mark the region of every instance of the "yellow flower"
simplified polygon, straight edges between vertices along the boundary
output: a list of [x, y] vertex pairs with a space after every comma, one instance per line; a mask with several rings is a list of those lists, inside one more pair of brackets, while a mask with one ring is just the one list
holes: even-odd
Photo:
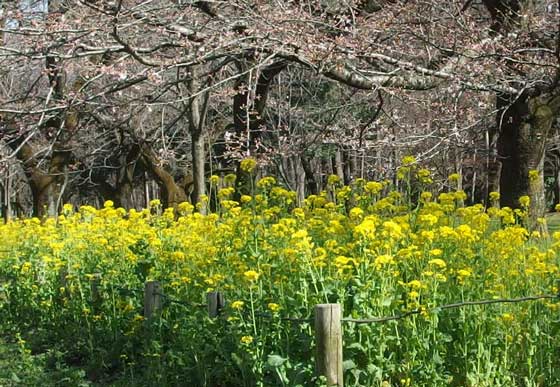
[[347, 265], [351, 262], [351, 261], [352, 260], [347, 257], [343, 256], [339, 256], [335, 258], [334, 262], [335, 266], [340, 267]]
[[253, 270], [249, 270], [244, 273], [244, 276], [247, 280], [252, 282], [258, 280], [258, 279], [260, 275], [259, 273]]
[[414, 156], [410, 155], [406, 156], [405, 155], [402, 159], [402, 162], [403, 166], [408, 166], [413, 164], [416, 163], [416, 159]]
[[446, 263], [444, 260], [436, 258], [429, 261], [427, 262], [431, 265], [437, 266], [438, 268], [443, 269], [446, 267]]
[[437, 249], [433, 249], [429, 251], [430, 255], [435, 256], [441, 256], [443, 252], [441, 249], [435, 248]]
[[411, 288], [418, 289], [425, 287], [425, 285], [419, 280], [410, 280], [407, 285], [411, 287]]
[[104, 202], [104, 207], [107, 208], [113, 208], [114, 204], [114, 202], [112, 200], [108, 200]]
[[184, 215], [185, 214], [190, 213], [193, 211], [194, 207], [191, 203], [187, 202], [181, 202], [177, 207], [177, 209], [179, 213]]
[[328, 175], [327, 184], [333, 186], [334, 185], [340, 182], [340, 177], [337, 175], [333, 174], [329, 176]]
[[242, 344], [248, 345], [252, 343], [253, 341], [253, 337], [251, 336], [243, 336], [240, 341], [241, 341]]
[[467, 195], [464, 191], [460, 190], [459, 190], [454, 193], [454, 196], [457, 201], [458, 200], [463, 201], [467, 199]]
[[397, 170], [397, 179], [399, 180], [403, 180], [407, 175], [410, 171], [410, 168], [408, 167], [399, 167]]
[[240, 199], [241, 203], [245, 204], [250, 202], [252, 199], [252, 197], [248, 195], [242, 195]]
[[434, 275], [434, 278], [438, 281], [442, 282], [446, 282], [447, 281], [447, 277], [442, 274], [438, 273]]
[[28, 272], [29, 272], [32, 267], [32, 264], [30, 262], [26, 262], [22, 265], [21, 269], [21, 273], [24, 274]]
[[374, 195], [378, 193], [382, 190], [383, 186], [383, 184], [378, 182], [372, 181], [367, 183], [366, 182], [365, 190], [369, 193], [374, 194]]
[[500, 200], [500, 193], [498, 192], [492, 191], [494, 192], [490, 192], [489, 197], [491, 201], [495, 202]]
[[422, 179], [426, 179], [426, 178], [430, 177], [431, 173], [430, 170], [424, 168], [417, 170], [417, 177], [422, 180]]
[[158, 199], [154, 199], [150, 201], [149, 204], [150, 207], [157, 207], [161, 205], [161, 201]]
[[272, 313], [279, 311], [280, 307], [280, 305], [275, 303], [270, 303], [268, 304], [268, 308]]
[[359, 219], [363, 216], [364, 212], [361, 208], [357, 207], [353, 207], [349, 212], [349, 217], [352, 219]]
[[228, 187], [226, 188], [220, 189], [217, 194], [219, 198], [223, 200], [226, 199], [232, 195], [235, 191], [236, 190], [232, 187]]
[[393, 264], [395, 262], [393, 257], [389, 255], [380, 255], [374, 260], [374, 264], [378, 267], [385, 265]]
[[536, 181], [539, 177], [539, 171], [537, 170], [529, 170], [528, 175], [530, 181]]
[[448, 180], [452, 182], [456, 182], [460, 179], [460, 175], [458, 173], [454, 173], [448, 176]]
[[508, 313], [504, 313], [499, 317], [505, 322], [510, 322], [514, 320], [514, 316], [512, 314]]
[[408, 293], [408, 298], [412, 300], [414, 300], [418, 299], [420, 295], [417, 291], [413, 290]]
[[250, 173], [256, 168], [257, 164], [256, 160], [252, 158], [247, 158], [243, 160], [242, 160], [240, 164], [240, 168], [245, 172]]
[[210, 183], [215, 186], [218, 184], [220, 179], [219, 176], [215, 175], [212, 175], [209, 180], [210, 180]]
[[433, 194], [430, 192], [426, 191], [421, 193], [420, 197], [422, 201], [427, 202], [432, 198]]
[[376, 232], [375, 217], [373, 216], [367, 216], [359, 225], [354, 228], [354, 232], [360, 236], [373, 240], [375, 239], [375, 230]]
[[521, 196], [519, 199], [519, 203], [522, 207], [526, 208], [529, 207], [530, 203], [530, 197], [526, 195], [525, 196]]
[[257, 187], [261, 189], [268, 189], [275, 185], [276, 184], [276, 180], [274, 177], [270, 176], [268, 176], [261, 178], [257, 183]]
[[393, 221], [387, 221], [383, 223], [383, 230], [384, 234], [385, 234], [391, 238], [395, 239], [399, 239], [403, 237], [402, 227], [397, 223]]
[[173, 260], [177, 261], [185, 259], [185, 254], [183, 252], [179, 251], [176, 251], [172, 253], [171, 256]]
[[233, 309], [239, 310], [243, 308], [244, 304], [244, 302], [242, 301], [237, 300], [237, 301], [232, 302], [231, 307]]

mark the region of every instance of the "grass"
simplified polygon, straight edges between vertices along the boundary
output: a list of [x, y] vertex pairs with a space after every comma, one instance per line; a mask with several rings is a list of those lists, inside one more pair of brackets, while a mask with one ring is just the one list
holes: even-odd
[[0, 387], [31, 387], [35, 386], [50, 387], [58, 386], [61, 387], [83, 387], [92, 385], [85, 378], [85, 372], [78, 369], [70, 368], [61, 361], [60, 352], [50, 351], [40, 354], [33, 354], [25, 348], [24, 343], [9, 341], [0, 337]]

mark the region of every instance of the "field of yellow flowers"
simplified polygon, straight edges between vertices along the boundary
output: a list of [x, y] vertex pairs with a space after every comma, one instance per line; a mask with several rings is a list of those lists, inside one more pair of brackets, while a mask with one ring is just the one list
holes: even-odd
[[[283, 317], [310, 318], [317, 303], [341, 302], [345, 317], [361, 318], [396, 315], [419, 308], [424, 312], [400, 320], [368, 324], [343, 323], [345, 384], [351, 386], [560, 386], [560, 313], [558, 301], [553, 299], [523, 303], [470, 306], [449, 310], [436, 309], [438, 305], [469, 300], [508, 298], [557, 292], [560, 240], [524, 228], [525, 211], [494, 207], [463, 206], [464, 192], [431, 193], [429, 172], [407, 164], [401, 168], [402, 179], [415, 179], [414, 193], [410, 184], [402, 184], [406, 192], [397, 191], [387, 182], [370, 182], [360, 179], [345, 187], [333, 176], [325, 193], [307, 198], [298, 208], [294, 193], [278, 186], [271, 176], [255, 183], [254, 193], [234, 201], [233, 177], [212, 178], [213, 192], [203, 203], [216, 211], [203, 216], [187, 202], [174, 209], [162, 209], [157, 200], [145, 211], [124, 211], [108, 201], [102, 209], [66, 206], [58, 219], [17, 219], [0, 226], [0, 322], [4, 338], [18, 344], [23, 354], [48, 354], [55, 366], [61, 362], [84, 370], [89, 380], [110, 385], [275, 386], [311, 386], [323, 383], [314, 377], [314, 338], [312, 322], [288, 321]], [[142, 315], [142, 292], [145, 280], [161, 280], [164, 293], [177, 302], [166, 302], [159, 317], [146, 321]], [[220, 317], [212, 320], [201, 304], [207, 291], [220, 290], [226, 297], [226, 308]]]

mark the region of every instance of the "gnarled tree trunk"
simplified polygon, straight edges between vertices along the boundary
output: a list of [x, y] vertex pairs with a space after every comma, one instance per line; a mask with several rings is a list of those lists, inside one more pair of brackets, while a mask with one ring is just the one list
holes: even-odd
[[162, 198], [162, 204], [164, 208], [171, 207], [175, 207], [179, 204], [188, 200], [185, 190], [176, 182], [174, 177], [161, 165], [157, 157], [151, 148], [147, 144], [143, 144], [141, 147], [142, 158], [147, 168], [156, 179], [161, 190]]

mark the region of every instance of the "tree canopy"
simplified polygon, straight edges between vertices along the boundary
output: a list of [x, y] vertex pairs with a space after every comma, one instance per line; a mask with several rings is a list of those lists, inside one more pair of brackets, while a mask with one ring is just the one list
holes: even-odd
[[[319, 192], [329, 174], [337, 174], [347, 182], [355, 178], [396, 179], [396, 164], [403, 155], [412, 154], [432, 168], [441, 186], [451, 172], [462, 174], [461, 184], [472, 201], [484, 201], [491, 191], [500, 191], [503, 205], [516, 206], [519, 195], [531, 195], [535, 218], [546, 210], [545, 182], [558, 187], [558, 164], [554, 155], [554, 130], [560, 106], [559, 69], [558, 4], [550, 1], [497, 0], [435, 1], [364, 0], [256, 1], [116, 0], [22, 0], [1, 2], [0, 133], [5, 212], [32, 208], [35, 215], [57, 211], [65, 201], [79, 203], [111, 199], [124, 207], [144, 206], [149, 197], [159, 196], [167, 206], [189, 199], [196, 203], [207, 192], [206, 178], [212, 174], [237, 173], [240, 192], [244, 181], [238, 162], [248, 156], [256, 158], [264, 171], [277, 175], [284, 184], [302, 195]], [[545, 169], [547, 148], [550, 162]]]

